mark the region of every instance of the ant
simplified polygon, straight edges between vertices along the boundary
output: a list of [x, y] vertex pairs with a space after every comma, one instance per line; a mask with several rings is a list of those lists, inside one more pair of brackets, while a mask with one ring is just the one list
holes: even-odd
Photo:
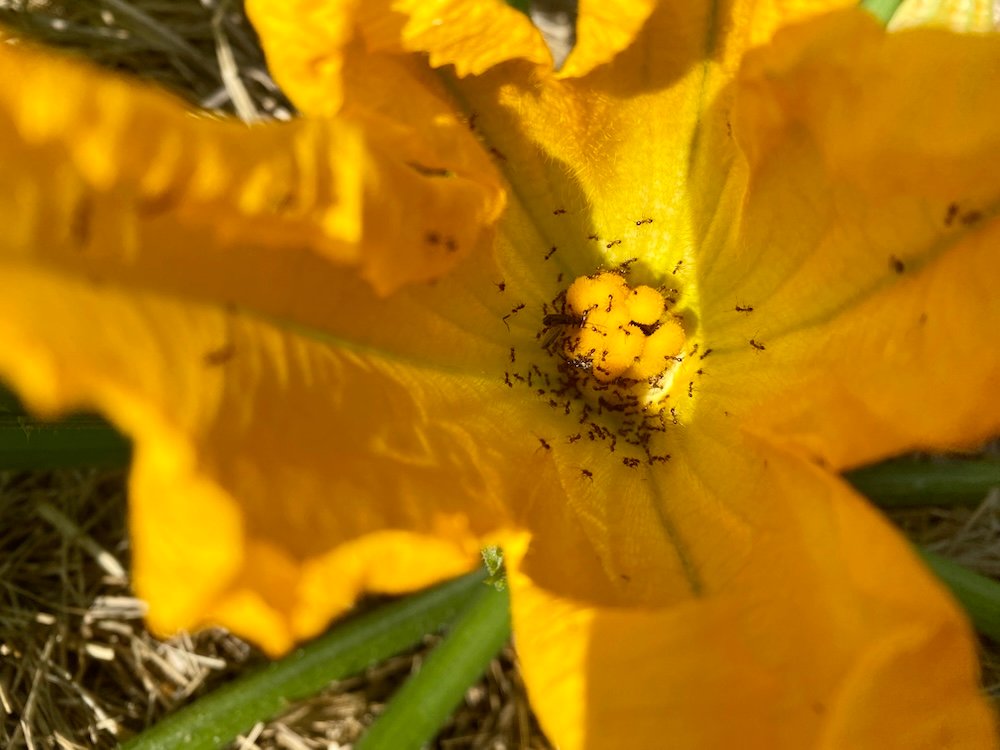
[[542, 322], [545, 327], [550, 327], [566, 325], [582, 326], [585, 321], [585, 316], [580, 316], [564, 313], [551, 313], [544, 316]]

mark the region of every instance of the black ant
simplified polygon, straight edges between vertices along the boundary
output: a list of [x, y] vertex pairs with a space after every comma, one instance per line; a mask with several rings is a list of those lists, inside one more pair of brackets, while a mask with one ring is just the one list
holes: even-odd
[[544, 316], [542, 322], [545, 327], [550, 327], [567, 325], [582, 326], [585, 321], [585, 316], [580, 316], [564, 313], [551, 313]]

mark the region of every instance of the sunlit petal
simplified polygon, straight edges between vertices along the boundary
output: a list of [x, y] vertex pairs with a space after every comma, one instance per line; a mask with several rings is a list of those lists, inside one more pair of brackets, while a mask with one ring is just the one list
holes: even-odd
[[354, 35], [357, 0], [339, 0], [335, 3], [324, 0], [246, 0], [246, 11], [258, 34], [267, 57], [269, 70], [282, 88], [292, 99], [300, 110], [311, 115], [331, 117], [340, 110], [343, 99], [341, 81], [344, 48]]
[[[276, 652], [315, 632], [365, 590], [403, 592], [469, 569], [477, 562], [479, 547], [507, 525], [506, 498], [525, 493], [524, 478], [503, 473], [511, 433], [500, 416], [511, 407], [498, 399], [495, 409], [482, 409], [478, 377], [442, 363], [406, 363], [405, 354], [330, 347], [235, 310], [197, 305], [6, 263], [2, 272], [11, 290], [0, 302], [0, 368], [33, 408], [47, 415], [75, 406], [98, 407], [136, 440], [136, 455], [131, 481], [135, 586], [151, 602], [150, 623], [163, 632], [220, 621]], [[463, 344], [471, 362], [489, 359], [475, 338], [439, 329], [434, 338]], [[524, 461], [538, 447], [525, 444], [510, 460]]]
[[300, 300], [292, 288], [272, 284], [260, 265], [280, 265], [282, 275], [294, 274], [315, 255], [332, 264], [353, 266], [382, 294], [408, 283], [435, 279], [490, 240], [493, 224], [503, 207], [503, 192], [488, 158], [434, 91], [417, 98], [430, 125], [420, 134], [368, 116], [361, 131], [358, 122], [341, 119], [308, 119], [254, 126], [197, 116], [170, 97], [67, 62], [40, 56], [20, 47], [0, 48], [0, 150], [5, 166], [0, 182], [8, 199], [0, 207], [6, 250], [102, 275], [112, 273], [145, 279], [160, 286], [284, 312], [291, 306], [318, 302]]
[[[948, 597], [929, 579], [907, 547], [841, 483], [799, 461], [765, 449], [767, 460], [764, 476], [739, 476], [739, 469], [726, 468], [762, 521], [751, 557], [725, 588], [669, 607], [623, 608], [581, 601], [538, 585], [537, 579], [517, 573], [511, 575], [513, 614], [518, 650], [532, 703], [551, 739], [562, 748], [657, 747], [666, 738], [684, 748], [755, 747], [795, 750], [807, 747], [885, 749], [992, 748], [995, 741], [993, 719], [974, 687], [976, 659], [966, 630]], [[678, 510], [693, 500], [680, 492], [668, 504]]]
[[[947, 449], [972, 445], [1000, 432], [1000, 362], [996, 348], [986, 344], [1000, 327], [1000, 300], [991, 283], [1000, 273], [997, 173], [1000, 168], [1000, 135], [994, 127], [1000, 48], [987, 37], [959, 37], [942, 32], [916, 30], [887, 35], [859, 14], [791, 31], [746, 67], [733, 127], [748, 156], [752, 175], [731, 242], [707, 246], [698, 272], [706, 337], [715, 351], [703, 385], [723, 409], [807, 447], [815, 455], [838, 469], [917, 447]], [[955, 85], [956, 69], [963, 70], [962, 85]]]

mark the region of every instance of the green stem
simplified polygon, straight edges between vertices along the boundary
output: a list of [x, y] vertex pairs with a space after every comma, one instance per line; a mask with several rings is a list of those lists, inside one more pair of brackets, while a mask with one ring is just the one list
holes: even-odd
[[884, 24], [888, 24], [894, 14], [902, 3], [902, 0], [860, 0], [859, 6], [870, 12]]
[[531, 0], [506, 0], [507, 5], [527, 15], [530, 15], [531, 5]]
[[0, 413], [0, 470], [30, 470], [95, 466], [110, 467], [123, 467], [128, 464], [131, 453], [130, 442], [102, 419], [91, 415], [77, 415], [55, 422], [44, 422], [23, 414]]
[[995, 640], [1000, 642], [1000, 582], [974, 572], [938, 554], [919, 548], [917, 551], [936, 576], [947, 586], [965, 610], [977, 631]]
[[377, 720], [355, 746], [357, 750], [401, 750], [421, 748], [432, 739], [459, 703], [466, 691], [483, 673], [490, 661], [502, 647], [510, 636], [509, 601], [508, 591], [484, 586], [475, 599], [457, 620], [448, 635], [423, 663], [419, 672], [410, 678], [397, 692]]
[[475, 572], [390, 604], [337, 626], [331, 632], [260, 670], [216, 690], [164, 719], [124, 745], [122, 750], [206, 750], [224, 745], [259, 721], [274, 717], [296, 700], [313, 695], [332, 681], [346, 677], [417, 644], [424, 635], [442, 628], [468, 606], [469, 599], [490, 588], [484, 585], [485, 570]]
[[1000, 460], [986, 457], [972, 460], [927, 461], [897, 460], [845, 473], [845, 478], [860, 492], [883, 508], [933, 505], [966, 504], [978, 504], [992, 488], [1000, 486]]

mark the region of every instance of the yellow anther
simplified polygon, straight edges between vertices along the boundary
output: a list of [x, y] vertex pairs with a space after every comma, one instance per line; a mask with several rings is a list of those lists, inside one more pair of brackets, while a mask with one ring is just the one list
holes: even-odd
[[646, 380], [655, 376], [666, 370], [676, 356], [682, 351], [685, 341], [685, 335], [682, 327], [676, 320], [668, 319], [660, 324], [658, 328], [646, 338], [642, 353], [638, 361], [633, 364], [624, 375], [639, 380]]
[[[578, 363], [588, 365], [594, 378], [602, 382], [610, 382], [624, 376], [638, 380], [647, 380], [666, 370], [684, 344], [684, 331], [674, 319], [660, 322], [666, 306], [661, 294], [651, 287], [641, 286], [631, 289], [619, 273], [602, 273], [592, 277], [580, 277], [567, 289], [566, 302], [571, 312], [580, 321], [578, 330], [568, 336], [567, 354]], [[647, 335], [651, 327], [656, 328]]]
[[653, 288], [646, 286], [641, 286], [631, 289], [631, 293], [627, 299], [628, 308], [632, 321], [639, 324], [648, 325], [656, 323], [664, 313], [665, 307], [665, 301], [662, 295]]
[[593, 277], [580, 277], [576, 279], [567, 291], [566, 300], [568, 305], [574, 313], [580, 316], [586, 316], [599, 311], [610, 312], [616, 303], [621, 304], [628, 296], [630, 292], [629, 288], [620, 275], [609, 273], [603, 273]]

